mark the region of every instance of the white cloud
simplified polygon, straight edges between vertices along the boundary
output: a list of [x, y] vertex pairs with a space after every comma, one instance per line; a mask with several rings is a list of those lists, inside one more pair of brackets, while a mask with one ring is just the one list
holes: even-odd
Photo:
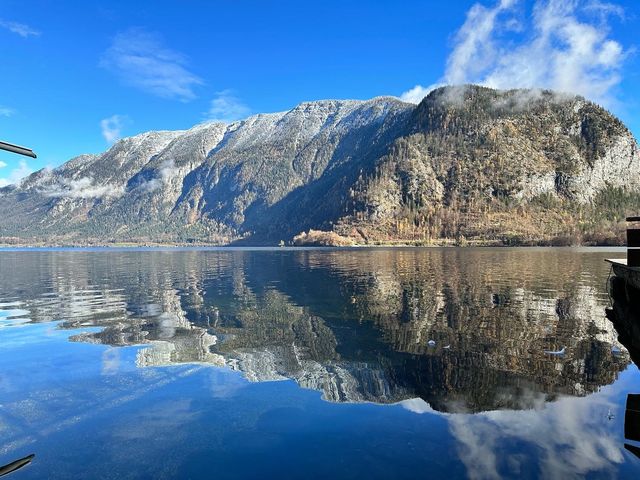
[[186, 59], [183, 55], [164, 46], [158, 36], [141, 29], [131, 29], [116, 35], [111, 45], [104, 54], [99, 65], [115, 73], [126, 83], [147, 92], [164, 98], [175, 99], [185, 102], [191, 100], [196, 97], [194, 87], [203, 84], [203, 80], [186, 68]]
[[233, 91], [228, 89], [216, 93], [216, 97], [211, 102], [210, 108], [206, 115], [207, 119], [213, 121], [218, 121], [226, 123], [245, 118], [251, 113], [250, 108], [242, 102], [239, 98], [235, 96]]
[[593, 0], [585, 4], [584, 9], [590, 12], [596, 13], [603, 16], [602, 19], [606, 20], [606, 17], [613, 15], [623, 19], [625, 18], [625, 13], [624, 8], [618, 5], [610, 3], [602, 2], [597, 0]]
[[609, 103], [611, 89], [620, 82], [620, 70], [624, 57], [622, 45], [608, 38], [608, 31], [605, 25], [596, 26], [579, 20], [577, 16], [577, 7], [575, 2], [553, 0], [547, 3], [536, 3], [533, 13], [533, 23], [534, 35], [532, 39], [511, 50], [497, 49], [497, 60], [484, 72], [477, 79], [485, 85], [496, 88], [531, 87], [543, 87], [565, 92], [577, 93], [594, 100], [604, 103]]
[[2, 106], [0, 106], [0, 116], [7, 117], [8, 117], [12, 116], [15, 112], [15, 110], [11, 108]]
[[441, 83], [436, 83], [438, 84], [433, 84], [427, 87], [425, 87], [418, 85], [409, 90], [404, 92], [400, 95], [400, 99], [404, 101], [409, 103], [413, 103], [417, 104], [432, 91], [438, 87], [445, 86]]
[[20, 160], [18, 166], [10, 171], [9, 176], [0, 178], [0, 188], [13, 184], [19, 184], [24, 178], [33, 173], [33, 169], [29, 167], [29, 166], [25, 160]]
[[[575, 0], [536, 0], [529, 19], [523, 23], [515, 18], [524, 6], [521, 0], [502, 0], [490, 8], [477, 3], [468, 12], [465, 22], [455, 35], [453, 50], [448, 59], [442, 81], [447, 84], [473, 83], [501, 89], [522, 88], [547, 88], [562, 92], [579, 94], [606, 105], [614, 102], [613, 89], [621, 82], [621, 72], [627, 53], [620, 43], [610, 38], [610, 29], [607, 22], [612, 15], [622, 17], [625, 12], [617, 5], [595, 1], [580, 3]], [[423, 87], [418, 86], [402, 95], [408, 96]]]
[[502, 0], [492, 8], [487, 8], [480, 4], [474, 4], [467, 13], [466, 21], [456, 34], [455, 41], [455, 47], [447, 61], [445, 77], [446, 82], [452, 84], [459, 84], [468, 82], [468, 78], [480, 74], [496, 61], [496, 48], [493, 44], [493, 35], [496, 28], [496, 22], [498, 15], [514, 6], [515, 0]]
[[0, 27], [4, 28], [24, 38], [31, 36], [38, 36], [42, 33], [25, 24], [11, 21], [8, 21], [0, 19]]
[[123, 115], [116, 115], [103, 119], [100, 122], [101, 132], [106, 141], [111, 144], [118, 140], [121, 136], [122, 129], [128, 121], [128, 117]]
[[7, 167], [7, 163], [3, 161], [0, 161], [0, 169], [3, 168]]
[[159, 176], [151, 179], [139, 185], [139, 189], [148, 192], [152, 192], [159, 189], [164, 185], [169, 183], [171, 179], [175, 174], [176, 170], [175, 162], [171, 159], [166, 159], [168, 160], [163, 161], [158, 170]]
[[82, 177], [77, 179], [61, 179], [57, 184], [48, 185], [40, 191], [41, 193], [50, 197], [75, 198], [82, 199], [97, 198], [120, 197], [124, 192], [124, 187], [110, 184], [95, 185], [92, 177]]

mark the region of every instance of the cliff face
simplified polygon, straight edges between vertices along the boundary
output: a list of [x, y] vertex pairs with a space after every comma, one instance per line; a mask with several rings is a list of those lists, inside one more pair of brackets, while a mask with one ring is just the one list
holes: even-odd
[[[635, 139], [619, 120], [583, 98], [536, 91], [498, 91], [466, 85], [435, 90], [417, 107], [388, 97], [364, 101], [323, 101], [304, 103], [287, 112], [254, 116], [231, 124], [205, 124], [179, 132], [151, 132], [121, 140], [102, 155], [82, 155], [53, 170], [36, 172], [19, 185], [0, 189], [0, 237], [41, 241], [182, 241], [274, 243], [310, 229], [333, 231], [361, 243], [383, 241], [493, 240], [508, 243], [529, 243], [570, 237], [577, 241], [617, 241], [623, 215], [640, 208], [640, 157]], [[603, 232], [615, 234], [608, 240]]]
[[487, 238], [516, 243], [546, 241], [562, 236], [597, 241], [596, 234], [604, 232], [621, 232], [620, 221], [625, 213], [639, 207], [640, 158], [636, 141], [620, 121], [599, 107], [579, 97], [561, 96], [552, 92], [516, 91], [501, 92], [478, 87], [440, 89], [433, 92], [412, 112], [411, 132], [395, 141], [389, 152], [377, 162], [375, 172], [361, 179], [354, 188], [350, 210], [354, 214], [341, 219], [340, 233], [352, 232], [354, 224], [370, 238], [411, 238], [417, 240], [448, 238]]

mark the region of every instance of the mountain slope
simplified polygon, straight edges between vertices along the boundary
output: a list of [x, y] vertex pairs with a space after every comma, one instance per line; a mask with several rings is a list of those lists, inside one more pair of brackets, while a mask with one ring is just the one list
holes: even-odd
[[370, 237], [386, 240], [395, 238], [430, 239], [446, 238], [497, 239], [506, 243], [533, 243], [555, 239], [618, 242], [624, 227], [623, 221], [626, 213], [640, 210], [640, 158], [636, 140], [621, 122], [603, 109], [579, 97], [556, 94], [548, 91], [499, 91], [478, 87], [441, 88], [431, 93], [413, 112], [410, 132], [396, 141], [388, 154], [377, 162], [375, 173], [364, 178], [356, 185], [350, 210], [357, 213], [342, 220], [341, 232], [350, 231], [355, 224]]
[[102, 155], [82, 155], [53, 170], [35, 172], [19, 185], [0, 189], [0, 236], [6, 241], [102, 243], [112, 241], [208, 242], [217, 243], [243, 242], [273, 244], [309, 229], [332, 230], [357, 242], [496, 240], [505, 243], [536, 243], [565, 237], [585, 241], [608, 241], [606, 233], [620, 234], [622, 215], [640, 207], [640, 159], [636, 142], [622, 123], [606, 111], [580, 97], [564, 96], [545, 91], [498, 91], [472, 86], [439, 88], [416, 106], [388, 97], [362, 101], [321, 101], [304, 103], [287, 112], [257, 115], [228, 125], [218, 123], [204, 124], [185, 131], [151, 132], [121, 140]]

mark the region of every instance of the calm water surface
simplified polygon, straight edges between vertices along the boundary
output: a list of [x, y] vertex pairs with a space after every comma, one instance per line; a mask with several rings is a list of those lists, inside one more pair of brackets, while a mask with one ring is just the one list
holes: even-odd
[[[0, 466], [34, 452], [34, 462], [6, 478], [502, 478], [639, 478], [640, 460], [624, 448], [625, 401], [628, 393], [640, 393], [640, 375], [604, 313], [608, 305], [606, 251], [559, 249], [365, 249], [361, 250], [16, 251], [0, 250]], [[565, 356], [544, 353], [565, 348]]]

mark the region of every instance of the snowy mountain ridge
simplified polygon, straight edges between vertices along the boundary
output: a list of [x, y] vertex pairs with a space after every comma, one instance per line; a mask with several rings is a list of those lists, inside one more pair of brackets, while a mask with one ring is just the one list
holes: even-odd
[[[640, 163], [636, 141], [620, 121], [602, 109], [580, 97], [558, 96], [552, 92], [500, 91], [468, 86], [436, 89], [417, 106], [392, 97], [380, 97], [369, 100], [326, 100], [301, 103], [289, 111], [255, 115], [233, 123], [204, 123], [181, 131], [153, 131], [122, 139], [101, 155], [79, 155], [55, 169], [35, 172], [19, 185], [0, 188], [0, 242], [104, 243], [114, 241], [201, 242], [223, 244], [239, 241], [272, 244], [311, 229], [332, 231], [355, 242], [438, 239], [484, 234], [462, 231], [470, 222], [461, 218], [469, 205], [486, 204], [488, 211], [497, 212], [507, 200], [527, 207], [550, 196], [560, 215], [571, 203], [588, 204], [609, 186], [634, 195], [639, 188]], [[551, 231], [523, 232], [533, 238], [547, 238]], [[410, 238], [405, 223], [414, 224]]]

